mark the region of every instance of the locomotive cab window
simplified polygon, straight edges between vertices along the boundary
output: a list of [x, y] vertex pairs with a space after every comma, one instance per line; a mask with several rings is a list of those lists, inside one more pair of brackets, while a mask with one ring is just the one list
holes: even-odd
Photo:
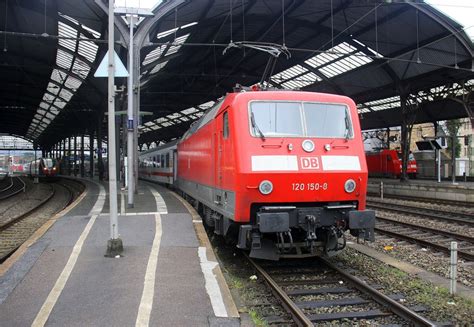
[[256, 137], [305, 137], [328, 138], [353, 138], [353, 128], [348, 106], [341, 104], [302, 102], [254, 101], [250, 102], [249, 115], [251, 134]]
[[228, 112], [226, 111], [223, 115], [223, 138], [226, 139], [229, 137], [229, 127], [228, 116]]

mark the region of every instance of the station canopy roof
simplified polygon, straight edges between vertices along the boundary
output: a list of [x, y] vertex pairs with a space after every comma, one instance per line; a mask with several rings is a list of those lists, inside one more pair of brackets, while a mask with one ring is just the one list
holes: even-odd
[[[141, 19], [136, 30], [135, 46], [139, 48], [140, 110], [153, 113], [141, 119], [139, 144], [166, 141], [178, 137], [220, 97], [231, 90], [236, 83], [247, 86], [263, 81], [272, 87], [341, 94], [352, 97], [357, 104], [363, 129], [394, 126], [401, 123], [400, 96], [402, 90], [422, 105], [416, 122], [424, 122], [464, 117], [468, 115], [465, 107], [456, 98], [474, 102], [470, 94], [473, 84], [473, 44], [460, 25], [426, 3], [397, 1], [297, 0], [274, 1], [264, 0], [167, 0], [153, 9], [154, 15]], [[67, 137], [95, 130], [99, 124], [106, 128], [103, 112], [107, 110], [107, 79], [93, 76], [107, 49], [107, 2], [100, 0], [86, 0], [14, 1], [0, 0], [0, 25], [2, 29], [0, 41], [0, 133], [19, 135], [44, 147], [49, 147]], [[116, 17], [116, 51], [125, 63], [127, 58], [128, 28], [124, 19]], [[116, 96], [117, 110], [126, 110], [126, 92], [118, 92]], [[127, 82], [125, 78], [115, 78], [118, 89]]]

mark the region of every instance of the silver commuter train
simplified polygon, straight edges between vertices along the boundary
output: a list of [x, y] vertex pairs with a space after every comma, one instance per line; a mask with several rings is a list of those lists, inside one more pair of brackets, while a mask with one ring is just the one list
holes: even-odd
[[176, 178], [176, 174], [177, 170], [175, 166], [177, 163], [177, 144], [179, 140], [178, 139], [152, 149], [139, 153], [139, 177], [142, 179], [165, 184], [173, 184]]

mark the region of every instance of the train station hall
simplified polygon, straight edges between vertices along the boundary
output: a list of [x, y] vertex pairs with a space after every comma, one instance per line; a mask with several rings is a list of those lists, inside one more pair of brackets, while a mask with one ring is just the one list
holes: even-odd
[[209, 326], [213, 327], [290, 326], [471, 326], [474, 322], [474, 24], [474, 1], [465, 0], [0, 0], [0, 326]]

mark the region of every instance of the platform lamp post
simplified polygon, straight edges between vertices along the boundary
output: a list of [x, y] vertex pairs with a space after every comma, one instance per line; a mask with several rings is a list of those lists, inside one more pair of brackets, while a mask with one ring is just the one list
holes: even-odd
[[129, 42], [128, 51], [129, 55], [128, 62], [128, 68], [129, 74], [127, 86], [128, 95], [127, 96], [127, 176], [128, 208], [134, 208], [134, 193], [136, 189], [134, 171], [134, 162], [136, 159], [136, 148], [134, 148], [135, 141], [134, 138], [134, 129], [137, 123], [134, 119], [133, 111], [134, 97], [133, 87], [134, 85], [134, 69], [138, 69], [138, 67], [134, 67], [134, 34], [133, 34], [135, 25], [140, 17], [148, 17], [153, 16], [153, 13], [149, 10], [141, 8], [125, 7], [117, 7], [115, 10], [115, 14], [120, 15], [125, 17], [129, 25]]
[[123, 245], [122, 241], [119, 237], [118, 228], [117, 188], [116, 168], [116, 149], [115, 145], [116, 141], [115, 136], [115, 89], [114, 80], [115, 76], [114, 39], [114, 0], [109, 0], [108, 25], [108, 154], [109, 176], [109, 189], [110, 195], [109, 199], [110, 211], [110, 231], [111, 237], [108, 241], [107, 246], [106, 257], [114, 257], [121, 254], [123, 251]]

